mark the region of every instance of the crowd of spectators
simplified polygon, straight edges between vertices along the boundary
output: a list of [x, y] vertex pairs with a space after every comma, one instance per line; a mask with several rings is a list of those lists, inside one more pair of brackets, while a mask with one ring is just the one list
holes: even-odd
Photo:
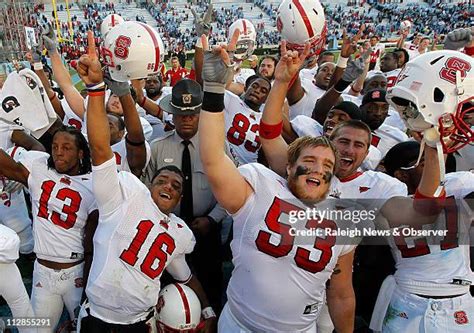
[[[397, 38], [401, 22], [408, 19], [413, 23], [412, 31], [431, 36], [444, 34], [456, 28], [472, 25], [474, 20], [474, 7], [466, 2], [454, 5], [439, 3], [435, 5], [420, 4], [404, 6], [397, 4], [381, 4], [375, 3], [372, 7], [332, 5], [324, 4], [328, 26], [328, 42], [340, 39], [344, 28], [350, 33], [356, 33], [362, 23], [366, 25], [365, 37], [375, 34], [384, 40]], [[208, 1], [198, 0], [179, 8], [175, 7], [170, 1], [162, 1], [146, 5], [146, 9], [156, 21], [156, 26], [162, 38], [168, 53], [173, 53], [178, 47], [191, 50], [197, 37], [191, 24], [182, 24], [186, 22], [192, 22], [193, 18], [189, 10], [192, 6], [201, 15], [208, 7]], [[125, 4], [103, 3], [92, 3], [84, 5], [75, 4], [71, 2], [70, 6], [81, 6], [82, 18], [72, 15], [71, 20], [73, 36], [70, 35], [70, 28], [67, 22], [59, 22], [61, 35], [66, 40], [61, 43], [61, 50], [68, 59], [75, 59], [84, 51], [87, 40], [86, 35], [87, 30], [93, 30], [100, 41], [100, 24], [105, 16], [111, 13], [120, 13]], [[247, 3], [251, 3], [250, 12], [255, 6], [261, 9], [260, 19], [265, 15], [269, 16], [272, 27], [265, 26], [264, 20], [255, 24], [257, 33], [257, 47], [279, 44], [279, 36], [274, 27], [278, 8], [278, 4], [260, 0], [246, 0]], [[244, 7], [236, 4], [228, 8], [215, 6], [210, 42], [215, 43], [226, 41], [228, 27], [236, 20], [245, 16]], [[56, 29], [53, 12], [51, 18], [47, 18], [43, 6], [35, 6], [34, 11], [30, 16], [28, 26], [35, 26], [44, 24], [50, 21]], [[139, 21], [145, 22], [145, 17], [138, 15], [134, 18]], [[61, 3], [57, 8], [58, 12], [67, 10]]]

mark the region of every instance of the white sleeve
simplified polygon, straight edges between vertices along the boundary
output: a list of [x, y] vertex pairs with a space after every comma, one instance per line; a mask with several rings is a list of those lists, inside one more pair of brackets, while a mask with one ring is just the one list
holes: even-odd
[[9, 228], [0, 224], [0, 263], [6, 264], [7, 263], [14, 263], [18, 259], [19, 255], [20, 239], [16, 232]]
[[166, 269], [171, 276], [176, 280], [180, 282], [186, 282], [190, 279], [191, 275], [191, 271], [189, 267], [186, 262], [184, 253], [177, 255], [169, 264], [166, 268]]
[[36, 163], [41, 160], [47, 161], [50, 155], [44, 152], [36, 151], [27, 151], [19, 158], [19, 162], [31, 173], [34, 168]]
[[255, 163], [249, 163], [239, 167], [238, 170], [240, 173], [251, 186], [254, 190], [259, 188], [259, 173], [255, 165]]
[[112, 158], [98, 166], [92, 166], [93, 191], [100, 214], [104, 216], [112, 213], [119, 207], [124, 200], [120, 185], [115, 158], [115, 155]]
[[307, 116], [303, 115], [299, 115], [291, 120], [291, 125], [294, 132], [300, 137], [307, 135], [314, 136], [316, 137], [322, 135], [322, 126], [315, 120]]
[[385, 198], [398, 197], [396, 196], [407, 197], [408, 195], [408, 190], [406, 184], [402, 182], [397, 179], [392, 177], [392, 179], [391, 186], [384, 192], [384, 196]]

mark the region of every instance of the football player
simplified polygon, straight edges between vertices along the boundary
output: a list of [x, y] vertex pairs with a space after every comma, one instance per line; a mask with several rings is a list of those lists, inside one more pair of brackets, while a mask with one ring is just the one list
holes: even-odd
[[0, 150], [0, 172], [7, 178], [21, 183], [28, 188], [32, 199], [34, 250], [37, 256], [33, 273], [32, 305], [36, 316], [51, 318], [51, 327], [42, 329], [45, 332], [52, 332], [59, 320], [65, 304], [71, 318], [74, 319], [74, 309], [79, 306], [82, 295], [84, 278], [86, 279], [88, 269], [85, 265], [85, 261], [90, 265], [91, 245], [93, 233], [97, 220], [97, 212], [91, 188], [92, 182], [90, 175], [91, 166], [89, 148], [85, 139], [77, 129], [70, 127], [57, 130], [52, 139], [52, 153], [32, 152], [25, 153], [18, 163], [2, 150]]
[[[89, 90], [88, 113], [88, 129], [93, 168], [93, 190], [100, 213], [100, 219], [94, 239], [94, 259], [86, 291], [88, 300], [81, 308], [83, 318], [80, 325], [81, 332], [87, 333], [120, 331], [125, 332], [149, 332], [149, 327], [147, 322], [152, 319], [160, 290], [160, 278], [165, 268], [178, 281], [186, 284], [197, 293], [205, 310], [206, 328], [210, 329], [215, 322], [215, 315], [209, 306], [199, 281], [192, 275], [184, 256], [193, 250], [195, 242], [192, 232], [182, 220], [171, 214], [182, 195], [183, 177], [178, 168], [162, 168], [154, 178], [151, 191], [129, 172], [116, 172], [114, 155], [110, 147], [110, 133], [104, 106], [105, 89], [99, 90]], [[82, 79], [88, 86], [102, 86], [103, 76], [100, 63], [95, 52], [93, 32], [88, 32], [89, 52], [80, 59], [78, 69]], [[141, 146], [145, 145], [143, 135], [129, 135], [128, 140], [133, 146]], [[138, 125], [139, 118], [136, 114], [128, 120]]]

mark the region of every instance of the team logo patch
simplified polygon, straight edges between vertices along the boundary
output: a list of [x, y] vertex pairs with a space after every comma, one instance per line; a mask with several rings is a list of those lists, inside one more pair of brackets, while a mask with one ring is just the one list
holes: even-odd
[[60, 179], [60, 182], [67, 185], [71, 185], [71, 181], [68, 177], [64, 177]]
[[454, 314], [454, 316], [456, 324], [461, 325], [463, 325], [469, 323], [467, 316], [468, 315], [464, 312], [466, 311], [456, 311]]
[[6, 114], [10, 112], [16, 108], [20, 106], [20, 104], [15, 96], [7, 96], [2, 102], [2, 107]]
[[440, 78], [453, 84], [456, 84], [456, 72], [460, 72], [462, 80], [467, 76], [467, 74], [471, 69], [471, 64], [465, 60], [455, 57], [451, 57], [447, 59], [444, 67], [441, 70], [439, 74]]
[[77, 288], [82, 288], [83, 286], [83, 278], [76, 278], [74, 281], [76, 289]]
[[191, 104], [192, 100], [192, 94], [183, 94], [182, 97], [183, 104]]
[[114, 52], [115, 56], [121, 59], [127, 59], [129, 54], [129, 48], [132, 42], [130, 38], [126, 36], [121, 35], [116, 39]]
[[396, 315], [401, 318], [408, 319], [408, 317], [406, 313], [405, 312], [401, 312]]
[[361, 186], [359, 188], [359, 192], [362, 193], [368, 191], [370, 188], [369, 187]]

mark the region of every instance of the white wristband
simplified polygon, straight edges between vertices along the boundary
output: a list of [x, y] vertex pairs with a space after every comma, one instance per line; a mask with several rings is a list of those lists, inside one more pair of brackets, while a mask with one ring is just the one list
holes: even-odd
[[208, 318], [216, 317], [216, 315], [212, 307], [207, 307], [202, 310], [202, 315], [205, 320], [210, 319]]
[[349, 58], [345, 58], [340, 56], [338, 60], [338, 62], [336, 66], [340, 68], [346, 68], [347, 66], [347, 65]]
[[43, 64], [40, 62], [35, 62], [33, 66], [34, 68], [34, 70], [42, 70], [43, 68]]
[[201, 37], [198, 37], [196, 42], [195, 47], [203, 49], [201, 48], [203, 48], [202, 43]]

